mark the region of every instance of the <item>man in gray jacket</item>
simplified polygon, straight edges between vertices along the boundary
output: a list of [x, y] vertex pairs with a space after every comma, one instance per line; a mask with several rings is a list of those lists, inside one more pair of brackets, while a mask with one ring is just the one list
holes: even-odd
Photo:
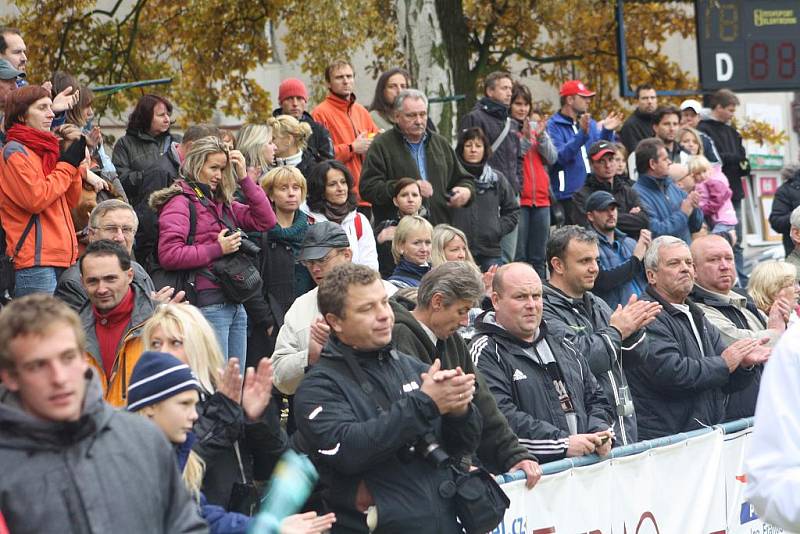
[[32, 295], [14, 301], [0, 312], [0, 470], [0, 512], [14, 534], [63, 532], [66, 527], [75, 532], [113, 532], [192, 533], [207, 532], [207, 527], [198, 514], [198, 509], [185, 488], [172, 450], [161, 431], [143, 417], [114, 410], [103, 401], [100, 382], [85, 358], [85, 340], [78, 316], [63, 303], [49, 295]]
[[568, 339], [587, 360], [590, 368], [602, 387], [608, 402], [615, 410], [618, 439], [621, 445], [637, 442], [636, 417], [624, 370], [639, 365], [647, 356], [649, 344], [643, 328], [654, 320], [662, 308], [658, 303], [641, 301], [632, 296], [623, 308], [620, 304], [613, 312], [605, 302], [591, 293], [599, 271], [598, 261], [599, 251], [596, 234], [582, 227], [572, 225], [560, 228], [552, 234], [546, 250], [551, 276], [543, 288], [544, 306], [543, 316], [549, 330], [558, 338]]

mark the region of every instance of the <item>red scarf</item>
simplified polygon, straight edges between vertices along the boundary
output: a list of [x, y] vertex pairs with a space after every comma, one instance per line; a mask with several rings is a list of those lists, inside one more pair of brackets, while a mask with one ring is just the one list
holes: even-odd
[[32, 151], [41, 158], [43, 170], [45, 176], [49, 175], [54, 169], [58, 161], [60, 154], [60, 150], [58, 138], [49, 131], [43, 131], [19, 123], [15, 123], [8, 131], [6, 135], [7, 142], [16, 141], [20, 143]]
[[117, 354], [117, 348], [120, 341], [123, 337], [130, 322], [134, 305], [134, 290], [130, 287], [128, 292], [116, 307], [106, 313], [102, 313], [93, 306], [92, 307], [95, 318], [95, 331], [106, 376], [110, 379]]

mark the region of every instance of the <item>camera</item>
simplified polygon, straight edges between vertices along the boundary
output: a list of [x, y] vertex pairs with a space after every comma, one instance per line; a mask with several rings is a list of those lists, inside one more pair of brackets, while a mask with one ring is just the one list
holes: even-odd
[[228, 230], [225, 236], [231, 235], [231, 233], [239, 232], [242, 236], [239, 250], [252, 257], [257, 257], [260, 252], [261, 252], [261, 248], [248, 238], [246, 236], [248, 235], [242, 230], [238, 228], [234, 230]]
[[618, 388], [617, 414], [621, 416], [628, 417], [633, 415], [635, 410], [633, 400], [627, 384]]
[[427, 433], [422, 436], [410, 447], [416, 456], [429, 462], [434, 466], [438, 468], [443, 466], [449, 461], [450, 457], [441, 447], [432, 433]]

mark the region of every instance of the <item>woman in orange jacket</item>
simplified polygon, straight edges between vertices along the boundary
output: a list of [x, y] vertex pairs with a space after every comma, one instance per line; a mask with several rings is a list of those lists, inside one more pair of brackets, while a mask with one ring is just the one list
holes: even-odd
[[78, 249], [70, 212], [80, 199], [81, 187], [80, 166], [85, 157], [86, 143], [78, 128], [67, 126], [61, 133], [69, 141], [74, 141], [62, 154], [59, 148], [59, 138], [49, 130], [54, 117], [50, 92], [40, 86], [27, 86], [10, 93], [6, 99], [4, 123], [7, 143], [3, 148], [0, 160], [0, 222], [5, 232], [6, 253], [13, 258], [16, 274], [15, 297], [38, 292], [53, 293], [59, 274], [76, 261]]

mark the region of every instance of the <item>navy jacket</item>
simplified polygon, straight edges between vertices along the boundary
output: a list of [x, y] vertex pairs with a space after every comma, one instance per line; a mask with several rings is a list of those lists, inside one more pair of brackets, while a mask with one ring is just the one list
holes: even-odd
[[613, 311], [619, 304], [625, 305], [632, 294], [641, 295], [647, 284], [642, 261], [633, 255], [633, 251], [636, 245], [636, 241], [622, 233], [619, 229], [615, 229], [615, 236], [612, 244], [604, 235], [597, 233], [600, 256], [599, 261], [600, 272], [595, 282], [592, 292], [605, 301]]

